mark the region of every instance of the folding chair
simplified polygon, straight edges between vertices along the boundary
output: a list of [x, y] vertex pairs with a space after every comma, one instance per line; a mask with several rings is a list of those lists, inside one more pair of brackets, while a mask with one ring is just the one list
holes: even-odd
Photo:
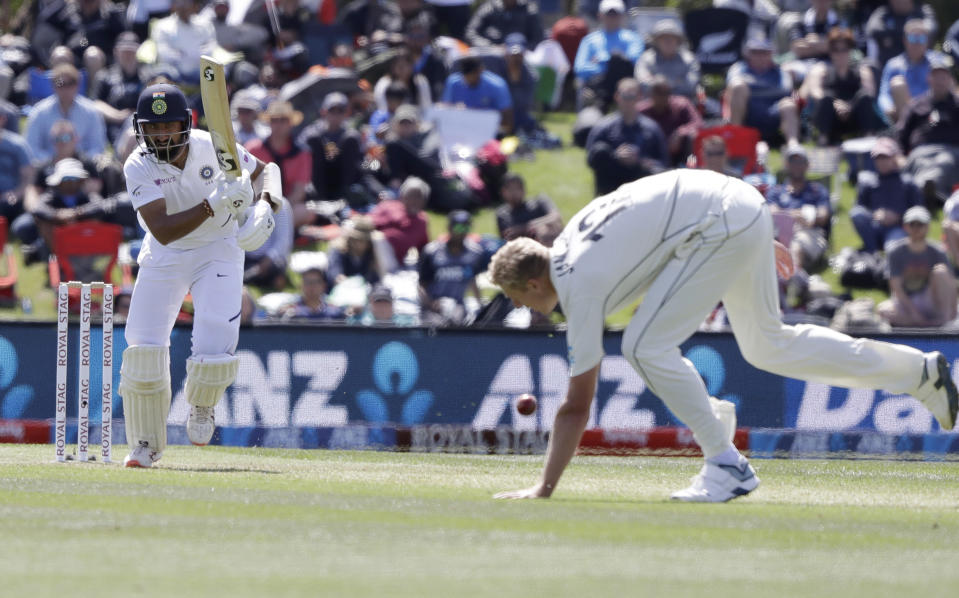
[[719, 136], [725, 141], [728, 159], [731, 166], [741, 171], [742, 176], [763, 172], [762, 166], [758, 163], [756, 146], [760, 139], [760, 132], [754, 128], [735, 125], [723, 125], [719, 126], [701, 129], [694, 142], [693, 150], [698, 164], [704, 164], [703, 147], [703, 139], [712, 136]]
[[84, 282], [100, 281], [112, 284], [113, 270], [118, 260], [118, 249], [123, 240], [123, 230], [120, 225], [91, 221], [58, 227], [54, 231], [54, 241], [49, 266], [50, 283], [53, 288], [62, 280], [69, 281], [78, 280]]
[[834, 213], [840, 201], [841, 189], [841, 183], [839, 175], [839, 169], [843, 151], [838, 147], [814, 147], [807, 150], [809, 164], [808, 177], [812, 180], [823, 183], [830, 190], [830, 203]]
[[2, 246], [5, 259], [7, 265], [5, 274], [0, 275], [0, 305], [13, 305], [16, 301], [15, 285], [18, 279], [18, 272], [16, 259], [13, 252], [12, 247], [7, 245], [8, 229], [8, 223], [5, 217], [0, 216], [0, 248]]

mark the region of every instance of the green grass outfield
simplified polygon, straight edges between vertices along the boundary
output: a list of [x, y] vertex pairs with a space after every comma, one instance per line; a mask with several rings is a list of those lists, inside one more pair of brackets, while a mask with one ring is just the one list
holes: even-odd
[[955, 596], [959, 581], [959, 479], [956, 463], [774, 460], [754, 462], [764, 483], [754, 495], [723, 505], [672, 504], [666, 498], [700, 467], [698, 458], [576, 457], [553, 500], [508, 502], [491, 500], [493, 492], [528, 485], [539, 473], [542, 457], [448, 455], [171, 447], [157, 469], [147, 471], [95, 464], [52, 464], [52, 446], [0, 445], [0, 596], [215, 596], [275, 598], [281, 596], [578, 596]]

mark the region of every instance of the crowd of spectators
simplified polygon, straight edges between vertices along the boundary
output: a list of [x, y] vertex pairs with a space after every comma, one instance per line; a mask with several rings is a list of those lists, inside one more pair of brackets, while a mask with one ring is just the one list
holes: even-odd
[[[549, 245], [562, 229], [562, 217], [553, 202], [514, 173], [497, 170], [497, 159], [557, 144], [536, 119], [543, 107], [576, 110], [575, 142], [583, 146], [597, 196], [625, 183], [675, 166], [708, 168], [753, 181], [766, 194], [777, 223], [777, 238], [790, 248], [801, 281], [828, 265], [836, 218], [848, 218], [861, 240], [859, 251], [882, 259], [891, 296], [877, 312], [893, 326], [941, 326], [955, 320], [959, 243], [959, 199], [948, 200], [959, 180], [959, 117], [953, 56], [959, 56], [959, 22], [946, 27], [923, 0], [715, 2], [745, 12], [747, 26], [725, 67], [711, 67], [680, 14], [644, 24], [623, 0], [580, 1], [572, 14], [543, 14], [535, 0], [279, 0], [262, 4], [223, 0], [68, 0], [32, 4], [13, 17], [0, 40], [0, 209], [28, 264], [50, 256], [54, 228], [86, 219], [118, 223], [134, 247], [142, 233], [126, 195], [120, 164], [138, 146], [130, 125], [139, 91], [154, 81], [176, 82], [189, 97], [199, 126], [204, 124], [199, 96], [199, 56], [212, 53], [227, 61], [235, 137], [259, 159], [280, 164], [285, 199], [272, 240], [246, 258], [246, 282], [266, 294], [301, 286], [295, 300], [272, 312], [277, 318], [344, 321], [367, 325], [391, 323], [460, 324], [469, 321], [485, 300], [477, 283], [496, 244], [526, 234]], [[856, 202], [848, 214], [837, 212], [836, 197], [809, 171], [820, 148], [839, 148], [847, 139], [873, 138], [856, 159]], [[755, 128], [763, 146], [781, 150], [783, 169], [753, 180], [730, 152], [734, 141], [721, 125]], [[473, 233], [471, 212], [494, 208], [498, 237]], [[300, 248], [325, 251], [325, 263], [296, 272], [290, 258]], [[430, 235], [426, 210], [448, 214], [447, 229]], [[927, 239], [929, 223], [942, 211], [944, 246]]]

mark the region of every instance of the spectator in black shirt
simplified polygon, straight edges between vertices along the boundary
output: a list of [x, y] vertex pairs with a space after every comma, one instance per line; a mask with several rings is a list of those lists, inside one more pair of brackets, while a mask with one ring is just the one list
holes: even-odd
[[136, 54], [140, 46], [139, 40], [133, 32], [124, 32], [119, 36], [113, 49], [114, 63], [106, 69], [99, 72], [93, 82], [89, 96], [96, 103], [96, 107], [103, 116], [106, 124], [108, 140], [115, 141], [121, 132], [126, 121], [135, 111], [138, 97], [145, 85], [146, 67], [138, 62]]
[[603, 118], [590, 132], [586, 145], [588, 166], [594, 171], [596, 195], [605, 195], [625, 183], [663, 170], [669, 159], [664, 136], [656, 122], [638, 112], [637, 105], [639, 98], [639, 84], [634, 78], [626, 78], [619, 81], [615, 97], [618, 111]]
[[476, 47], [504, 45], [507, 34], [522, 33], [531, 47], [535, 47], [543, 39], [544, 31], [537, 4], [529, 0], [487, 0], [475, 11], [466, 31], [466, 40], [470, 46]]
[[553, 241], [562, 230], [562, 218], [554, 203], [543, 194], [527, 200], [524, 180], [520, 174], [510, 172], [505, 175], [501, 187], [501, 196], [505, 203], [496, 210], [496, 218], [499, 235], [507, 241], [524, 236], [530, 237], [547, 246], [551, 246]]
[[310, 193], [311, 198], [323, 200], [345, 199], [360, 191], [359, 195], [364, 197], [362, 164], [363, 160], [363, 150], [361, 137], [356, 130], [346, 125], [348, 100], [344, 93], [332, 92], [325, 97], [321, 109], [321, 118], [303, 131], [298, 140], [299, 144], [308, 147], [312, 153], [312, 181], [313, 189]]
[[441, 98], [449, 72], [441, 51], [432, 42], [430, 31], [430, 21], [425, 14], [406, 22], [405, 28], [404, 41], [412, 59], [414, 73], [424, 76], [429, 84], [432, 98]]
[[910, 101], [897, 126], [900, 144], [908, 154], [906, 170], [913, 175], [915, 181], [922, 189], [928, 201], [942, 204], [951, 193], [953, 186], [959, 182], [959, 101], [954, 91], [955, 83], [952, 71], [953, 61], [949, 56], [937, 56], [932, 59], [929, 77], [930, 91]]
[[114, 44], [122, 32], [127, 29], [127, 24], [124, 7], [107, 0], [78, 0], [78, 30], [66, 44], [78, 55], [82, 55], [90, 46], [99, 48], [105, 55], [109, 56], [113, 54]]

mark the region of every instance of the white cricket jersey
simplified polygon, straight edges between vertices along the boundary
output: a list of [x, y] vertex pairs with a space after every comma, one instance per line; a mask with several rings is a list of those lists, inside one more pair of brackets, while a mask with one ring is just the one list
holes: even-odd
[[[134, 151], [125, 162], [124, 169], [128, 192], [135, 209], [161, 198], [166, 199], [167, 214], [174, 214], [193, 208], [209, 196], [216, 184], [216, 176], [220, 171], [215, 150], [209, 132], [194, 129], [190, 131], [189, 153], [183, 170], [166, 163], [161, 163], [141, 149]], [[236, 219], [226, 210], [220, 210], [214, 218], [210, 218], [189, 234], [166, 245], [165, 247], [178, 250], [195, 249], [223, 239], [235, 238], [237, 228]], [[256, 166], [256, 159], [238, 143], [240, 167], [253, 173]], [[157, 242], [138, 213], [138, 219], [147, 232], [145, 242], [151, 249], [158, 250], [162, 245]]]
[[743, 188], [744, 183], [712, 171], [687, 169], [666, 172], [623, 185], [613, 192], [593, 200], [570, 220], [550, 250], [551, 263], [550, 275], [567, 321], [567, 338], [571, 375], [575, 376], [587, 371], [599, 363], [603, 355], [602, 339], [605, 317], [641, 297], [670, 258], [691, 251], [704, 240], [740, 229], [742, 222], [730, 223], [724, 212], [730, 202], [728, 195], [744, 195], [748, 211], [758, 213], [763, 200], [755, 190]]

